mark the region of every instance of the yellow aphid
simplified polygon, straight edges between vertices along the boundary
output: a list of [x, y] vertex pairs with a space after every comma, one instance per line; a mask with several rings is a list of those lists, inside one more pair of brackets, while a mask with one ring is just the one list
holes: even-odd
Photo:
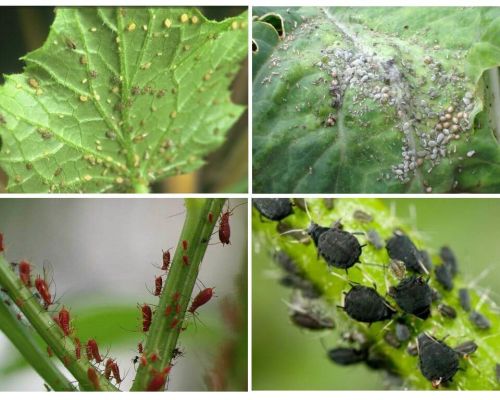
[[233, 30], [237, 30], [239, 27], [239, 25], [237, 21], [233, 21], [231, 25], [231, 27]]
[[197, 16], [193, 16], [191, 19], [191, 23], [193, 24], [197, 24], [199, 21], [199, 20]]
[[134, 31], [136, 28], [136, 24], [133, 22], [132, 22], [127, 26], [127, 30], [130, 32]]
[[124, 180], [122, 177], [117, 177], [116, 179], [116, 183], [119, 184], [123, 184]]
[[92, 176], [88, 175], [87, 175], [82, 178], [86, 181], [87, 181], [87, 182], [92, 180]]
[[28, 81], [29, 84], [32, 88], [37, 89], [39, 86], [39, 84], [37, 80], [33, 78], [30, 78]]
[[85, 102], [89, 101], [88, 100], [88, 97], [84, 95], [82, 95], [79, 97], [80, 101]]
[[166, 28], [170, 28], [172, 24], [171, 20], [167, 18], [167, 19], [164, 20], [164, 25]]
[[170, 115], [171, 118], [174, 119], [176, 118], [177, 114], [177, 112], [176, 111], [172, 111]]
[[84, 55], [83, 54], [80, 58], [80, 64], [85, 65], [88, 63], [88, 60], [86, 56]]
[[151, 66], [151, 62], [147, 62], [143, 64], [139, 67], [143, 70], [146, 70], [150, 68]]
[[181, 23], [185, 23], [188, 22], [189, 18], [187, 14], [182, 14], [180, 17], [180, 21]]

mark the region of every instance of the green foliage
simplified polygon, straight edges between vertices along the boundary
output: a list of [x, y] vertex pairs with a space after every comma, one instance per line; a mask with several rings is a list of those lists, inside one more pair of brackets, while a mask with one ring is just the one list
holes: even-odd
[[25, 56], [26, 67], [24, 73], [6, 77], [6, 83], [0, 90], [0, 165], [9, 175], [8, 190], [12, 192], [109, 192], [146, 191], [150, 183], [165, 177], [186, 173], [201, 167], [205, 156], [224, 142], [226, 133], [244, 109], [232, 103], [228, 88], [247, 52], [246, 14], [220, 22], [208, 21], [197, 9], [174, 8], [149, 8], [75, 7], [59, 8], [47, 40], [43, 46]]
[[[490, 82], [481, 78], [487, 69], [500, 65], [500, 12], [498, 8], [390, 7], [348, 8], [339, 7], [323, 9], [310, 7], [285, 9], [269, 8], [254, 8], [253, 41], [259, 45], [253, 60], [253, 120], [254, 188], [255, 192], [280, 193], [468, 192], [496, 192], [500, 190], [500, 153], [495, 133], [499, 110], [491, 103]], [[271, 24], [258, 18], [272, 11], [285, 19], [285, 38], [281, 40]], [[449, 113], [450, 117], [440, 122]]]
[[[418, 358], [407, 353], [407, 345], [414, 342], [419, 333], [427, 332], [440, 339], [446, 337], [446, 343], [453, 347], [467, 340], [474, 340], [480, 348], [468, 359], [461, 359], [459, 370], [448, 388], [471, 390], [500, 388], [495, 375], [495, 366], [500, 358], [497, 333], [500, 326], [500, 319], [486, 295], [478, 293], [470, 281], [465, 281], [461, 272], [454, 279], [454, 290], [445, 291], [436, 280], [435, 273], [431, 271], [429, 285], [441, 294], [441, 300], [432, 304], [431, 317], [424, 321], [412, 316], [404, 317], [412, 335], [411, 342], [403, 342], [398, 349], [391, 347], [384, 339], [385, 334], [394, 330], [394, 321], [377, 322], [370, 325], [357, 322], [336, 306], [342, 306], [344, 294], [350, 289], [350, 281], [372, 287], [376, 285], [378, 291], [394, 308], [399, 309], [387, 294], [390, 286], [396, 286], [399, 280], [387, 269], [380, 266], [388, 266], [389, 258], [385, 248], [378, 250], [363, 237], [359, 236], [360, 244], [367, 244], [363, 249], [360, 263], [348, 270], [348, 275], [341, 269], [329, 268], [322, 258], [318, 259], [316, 247], [311, 240], [300, 243], [289, 234], [279, 235], [277, 224], [260, 218], [258, 212], [253, 210], [253, 234], [256, 252], [274, 254], [278, 251], [284, 251], [305, 275], [307, 280], [314, 283], [322, 293], [321, 300], [311, 302], [327, 315], [331, 316], [336, 324], [335, 333], [339, 346], [350, 346], [347, 342], [341, 340], [342, 334], [355, 331], [363, 333], [371, 343], [370, 351], [385, 358], [390, 370], [402, 378], [401, 386], [416, 389], [431, 389], [431, 384], [419, 371]], [[314, 222], [326, 227], [341, 218], [344, 229], [350, 232], [366, 232], [370, 229], [376, 230], [383, 239], [389, 239], [395, 229], [402, 229], [420, 249], [426, 249], [430, 254], [434, 265], [440, 265], [439, 248], [443, 243], [428, 243], [420, 232], [400, 220], [390, 213], [382, 202], [372, 199], [335, 199], [334, 209], [328, 209], [322, 199], [308, 199], [307, 204]], [[487, 316], [491, 323], [491, 329], [479, 330], [470, 322], [468, 314], [460, 308], [457, 290], [468, 286], [472, 301], [472, 308]], [[308, 228], [310, 222], [305, 212], [296, 206], [292, 215], [283, 220], [280, 231]], [[436, 309], [440, 303], [452, 306], [458, 313], [457, 319], [444, 318]], [[372, 222], [364, 222], [352, 216], [358, 209], [373, 217]], [[271, 381], [266, 387], [273, 388]], [[459, 268], [464, 264], [459, 260]], [[332, 340], [328, 340], [329, 345], [333, 345]], [[304, 342], [309, 338], [304, 335]], [[274, 368], [282, 368], [279, 364]]]

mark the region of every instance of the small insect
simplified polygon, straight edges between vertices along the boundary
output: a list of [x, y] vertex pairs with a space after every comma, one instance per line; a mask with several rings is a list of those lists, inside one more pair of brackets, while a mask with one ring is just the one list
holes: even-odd
[[181, 310], [181, 307], [179, 303], [178, 302], [175, 306], [175, 310], [177, 315], [180, 314]]
[[165, 385], [166, 381], [166, 378], [170, 371], [172, 367], [171, 365], [170, 365], [166, 367], [160, 372], [155, 372], [147, 388], [147, 391], [158, 391], [163, 389]]
[[163, 283], [162, 277], [160, 276], [156, 277], [155, 278], [155, 290], [154, 295], [156, 296], [160, 296], [161, 294], [162, 287]]
[[209, 301], [210, 301], [213, 296], [214, 293], [213, 288], [205, 288], [198, 293], [193, 300], [190, 307], [189, 306], [188, 312], [192, 313], [193, 315], [197, 310], [197, 309], [205, 304]]
[[168, 249], [167, 251], [163, 251], [163, 259], [162, 270], [167, 271], [170, 265], [171, 257], [170, 252]]
[[345, 297], [344, 304], [344, 311], [352, 318], [358, 321], [370, 323], [390, 319], [395, 312], [381, 296], [373, 288], [361, 285], [354, 285]]
[[358, 263], [362, 251], [362, 247], [356, 237], [351, 233], [343, 230], [340, 223], [336, 222], [332, 228], [324, 228], [312, 222], [307, 231], [317, 246], [318, 254], [324, 258], [328, 265], [336, 268], [347, 269], [351, 268], [354, 264]]
[[444, 264], [444, 265], [437, 267], [436, 266], [435, 272], [436, 278], [437, 280], [445, 290], [450, 291], [452, 290], [454, 285], [453, 282], [453, 277], [450, 266], [448, 264]]
[[444, 304], [439, 304], [438, 306], [438, 310], [442, 316], [447, 318], [454, 319], [456, 318], [457, 314], [456, 310], [452, 307], [448, 305]]
[[458, 292], [459, 296], [459, 302], [463, 310], [467, 311], [468, 313], [471, 309], [471, 302], [469, 293], [468, 289], [464, 288], [460, 288]]
[[150, 356], [150, 361], [154, 363], [155, 362], [158, 360], [158, 357], [156, 353], [152, 353]]
[[142, 355], [139, 360], [141, 365], [144, 366], [148, 365], [147, 364], [147, 360], [146, 357]]
[[399, 348], [401, 347], [401, 343], [398, 339], [395, 333], [391, 331], [387, 331], [384, 335], [384, 339], [386, 343], [395, 348]]
[[173, 307], [172, 309], [172, 305], [167, 305], [165, 311], [165, 316], [167, 316], [167, 317], [171, 315]]
[[458, 270], [458, 265], [456, 259], [456, 258], [453, 252], [449, 247], [445, 246], [440, 249], [440, 256], [444, 264], [449, 266], [451, 273], [453, 276], [457, 274]]
[[74, 341], [75, 343], [75, 356], [77, 360], [80, 360], [81, 358], [81, 343], [79, 339], [80, 338], [75, 337]]
[[370, 243], [378, 250], [382, 249], [384, 246], [384, 242], [382, 238], [380, 236], [377, 231], [371, 229], [367, 231], [367, 238], [369, 243]]
[[254, 207], [259, 211], [260, 215], [270, 220], [275, 221], [279, 221], [287, 217], [293, 213], [292, 203], [289, 199], [283, 198], [266, 198], [262, 199], [254, 199], [253, 202]]
[[63, 308], [59, 311], [58, 316], [59, 325], [61, 328], [64, 334], [64, 336], [68, 336], [71, 334], [70, 319], [70, 314], [68, 310], [63, 306]]
[[224, 245], [226, 244], [230, 244], [230, 235], [231, 231], [230, 229], [229, 218], [231, 214], [232, 216], [232, 211], [227, 211], [221, 214], [219, 224], [219, 238], [220, 242]]
[[293, 323], [298, 326], [304, 328], [311, 330], [315, 330], [332, 329], [336, 326], [332, 318], [319, 315], [319, 313], [310, 312], [299, 310], [295, 310], [290, 316]]
[[68, 48], [72, 50], [76, 50], [77, 47], [74, 41], [69, 38], [67, 38], [65, 42]]
[[469, 320], [478, 328], [483, 330], [487, 330], [491, 327], [491, 323], [490, 322], [484, 315], [476, 311], [472, 311], [469, 316]]
[[189, 259], [188, 255], [183, 255], [182, 258], [183, 258], [183, 262], [184, 266], [189, 266]]
[[173, 360], [177, 358], [182, 356], [185, 353], [182, 351], [177, 347], [175, 347], [172, 352], [172, 354], [171, 359]]
[[214, 213], [210, 212], [208, 214], [208, 219], [209, 223], [213, 223], [213, 214]]
[[31, 276], [31, 265], [28, 261], [22, 260], [19, 264], [19, 272], [20, 278], [24, 285], [28, 287], [32, 287]]
[[148, 332], [152, 321], [152, 311], [150, 306], [146, 304], [144, 304], [141, 308], [143, 324], [143, 329], [142, 327], [143, 332]]
[[180, 292], [175, 292], [172, 296], [172, 300], [174, 303], [179, 301], [180, 297]]
[[44, 279], [39, 276], [35, 279], [35, 287], [40, 295], [44, 302], [44, 306], [46, 310], [50, 307], [49, 306], [53, 304], [52, 299], [50, 292], [49, 287], [47, 283]]
[[138, 344], [138, 353], [141, 354], [143, 353], [143, 344], [144, 343], [140, 342]]
[[87, 376], [89, 380], [92, 384], [95, 390], [100, 390], [100, 384], [98, 376], [96, 371], [93, 367], [89, 367], [87, 371]]
[[425, 280], [421, 277], [411, 276], [412, 277], [405, 278], [395, 287], [390, 287], [389, 294], [396, 302], [401, 309], [406, 312], [414, 315], [421, 319], [427, 319], [430, 314], [430, 308], [432, 301], [432, 293], [431, 289]]
[[99, 350], [97, 342], [93, 339], [89, 339], [86, 346], [87, 357], [89, 361], [94, 360], [98, 363], [101, 363], [103, 360], [99, 352]]
[[0, 252], [3, 252], [4, 250], [4, 237], [2, 233], [0, 233]]
[[421, 371], [425, 378], [431, 381], [432, 385], [436, 388], [442, 383], [450, 381], [458, 370], [459, 366], [459, 359], [457, 353], [450, 347], [443, 342], [425, 333], [423, 333], [418, 336], [418, 351], [420, 367]]
[[47, 349], [48, 357], [52, 357], [53, 356], [53, 352], [51, 348], [49, 347], [51, 346], [47, 346]]
[[408, 327], [402, 320], [398, 320], [396, 323], [395, 327], [395, 331], [396, 337], [399, 341], [404, 342], [410, 339], [411, 335], [410, 331]]
[[184, 251], [187, 251], [188, 247], [188, 241], [186, 240], [182, 240], [182, 246]]
[[119, 367], [116, 361], [113, 361], [111, 365], [111, 371], [114, 378], [117, 384], [120, 384], [122, 381], [122, 377], [121, 379], [120, 374]]
[[455, 352], [457, 352], [457, 353], [465, 358], [472, 354], [477, 350], [478, 346], [474, 341], [470, 340], [460, 344], [455, 347], [454, 348]]
[[330, 360], [337, 364], [345, 366], [363, 362], [367, 359], [367, 350], [360, 350], [353, 348], [338, 347], [328, 351], [328, 356]]
[[391, 258], [389, 265], [389, 269], [397, 279], [402, 279], [405, 277], [406, 271], [406, 267], [403, 261], [392, 259]]
[[135, 356], [132, 360], [134, 367], [139, 361], [139, 356]]
[[113, 364], [113, 360], [110, 358], [108, 358], [106, 362], [104, 371], [104, 375], [107, 380], [109, 380], [111, 376], [111, 365]]
[[396, 233], [386, 242], [386, 249], [390, 258], [402, 261], [405, 263], [406, 267], [417, 273], [428, 273], [423, 264], [419, 251], [409, 237], [401, 233]]
[[362, 210], [355, 210], [353, 214], [353, 218], [359, 221], [368, 223], [372, 221], [373, 221], [373, 217], [371, 215], [367, 213]]

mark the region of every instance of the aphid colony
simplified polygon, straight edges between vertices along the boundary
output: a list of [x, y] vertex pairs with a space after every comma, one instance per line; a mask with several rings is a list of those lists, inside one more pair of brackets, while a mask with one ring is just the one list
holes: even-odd
[[[11, 264], [13, 270], [17, 272], [21, 284], [32, 291], [39, 300], [41, 309], [55, 314], [51, 317], [55, 327], [61, 331], [63, 339], [69, 338], [74, 348], [71, 360], [64, 355], [65, 364], [82, 360], [82, 343], [75, 333], [72, 323], [70, 311], [63, 305], [58, 312], [49, 308], [59, 305], [51, 291], [51, 282], [48, 282], [46, 277], [36, 276], [33, 283], [33, 267], [30, 262], [23, 260], [18, 263]], [[112, 379], [118, 384], [122, 383], [119, 367], [115, 359], [101, 355], [97, 341], [91, 337], [84, 346], [86, 360], [92, 364], [87, 370], [87, 378], [95, 390], [101, 390], [100, 374], [108, 381]], [[148, 356], [144, 353], [143, 343], [139, 342], [138, 349], [140, 356], [136, 356], [133, 361], [135, 365], [139, 360], [141, 365], [148, 368], [151, 374], [151, 379], [147, 387], [147, 391], [154, 391], [163, 390], [174, 359], [182, 355], [182, 351], [177, 348], [173, 351], [168, 365], [159, 372], [152, 364], [160, 359], [154, 352]], [[170, 301], [163, 313], [165, 317], [171, 318], [168, 325], [169, 329], [177, 329], [181, 331], [185, 329], [180, 301], [182, 296], [178, 291], [170, 296]], [[194, 318], [197, 314], [199, 308], [209, 302], [215, 294], [214, 288], [204, 288], [197, 293], [187, 310]], [[229, 218], [233, 211], [228, 209], [220, 215], [218, 232], [220, 241], [223, 245], [230, 244], [230, 223]], [[145, 333], [149, 332], [155, 312], [150, 304], [144, 304], [140, 306], [142, 326], [141, 331]], [[162, 252], [162, 264], [160, 269], [166, 276], [171, 266], [171, 256], [170, 249]], [[155, 276], [153, 296], [162, 296], [164, 275]], [[187, 253], [190, 246], [187, 240], [181, 240], [182, 263], [186, 268], [190, 265]], [[0, 252], [4, 252], [4, 236], [0, 233]], [[209, 222], [214, 223], [211, 212], [207, 217]], [[52, 349], [47, 347], [48, 356], [54, 355]], [[7, 299], [2, 300], [8, 305], [12, 305], [11, 301]], [[2, 292], [8, 293], [4, 288]], [[20, 312], [17, 317], [21, 318]], [[44, 275], [48, 272], [44, 270]]]
[[[419, 322], [434, 316], [432, 304], [437, 303], [437, 315], [444, 319], [453, 320], [457, 317], [457, 310], [448, 304], [441, 302], [441, 293], [430, 285], [435, 281], [439, 289], [449, 293], [453, 288], [453, 279], [458, 272], [458, 263], [452, 250], [448, 247], [442, 247], [439, 256], [443, 265], [434, 267], [428, 252], [418, 249], [409, 236], [397, 229], [385, 242], [371, 230], [367, 232], [350, 232], [344, 229], [340, 221], [335, 221], [329, 226], [322, 226], [311, 220], [306, 204], [302, 201], [282, 199], [255, 199], [253, 203], [263, 222], [274, 221], [284, 224], [283, 219], [301, 210], [305, 211], [311, 221], [308, 228], [302, 229], [308, 234], [315, 246], [319, 258], [325, 262], [325, 267], [345, 270], [350, 288], [344, 295], [343, 304], [338, 306], [350, 319], [370, 325], [379, 321], [387, 321], [380, 335], [389, 346], [396, 348], [406, 345], [408, 354], [418, 357], [421, 374], [435, 387], [449, 383], [460, 368], [460, 359], [469, 359], [479, 346], [470, 340], [452, 348], [429, 332], [421, 330]], [[312, 330], [333, 329], [336, 325], [330, 314], [324, 311], [327, 306], [320, 300], [322, 292], [306, 275], [290, 256], [283, 251], [277, 251], [273, 257], [284, 273], [280, 281], [285, 286], [295, 289], [289, 309], [291, 321], [301, 328]], [[346, 365], [363, 362], [371, 368], [381, 369], [394, 373], [391, 362], [361, 329], [348, 332], [343, 338], [351, 345], [332, 348], [328, 353], [328, 357], [337, 364]], [[380, 294], [376, 286], [367, 286], [348, 280], [348, 270], [354, 267], [362, 269], [377, 267], [369, 263], [363, 265], [363, 248], [368, 244], [376, 251], [385, 251], [390, 259], [389, 265], [381, 266], [392, 274], [397, 283], [389, 287], [386, 295]], [[487, 317], [472, 308], [469, 292], [465, 287], [457, 290], [456, 299], [464, 312], [469, 313], [469, 322], [473, 330], [488, 330], [492, 326]], [[372, 217], [361, 210], [355, 210], [353, 219], [367, 223], [372, 222]], [[367, 244], [360, 244], [357, 236], [366, 236]], [[298, 230], [283, 231], [278, 224], [278, 232], [284, 235]], [[298, 243], [308, 245], [307, 241], [299, 240]]]

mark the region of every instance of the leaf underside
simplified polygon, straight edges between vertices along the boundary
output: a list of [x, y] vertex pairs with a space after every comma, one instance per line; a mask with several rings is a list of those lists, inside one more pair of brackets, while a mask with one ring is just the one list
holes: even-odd
[[8, 190], [12, 192], [126, 192], [138, 185], [146, 186], [157, 179], [194, 171], [203, 164], [203, 157], [223, 143], [227, 131], [242, 113], [243, 107], [231, 103], [229, 87], [247, 52], [246, 14], [220, 22], [209, 21], [196, 9], [174, 8], [146, 8], [80, 7], [58, 9], [46, 43], [40, 48], [25, 56], [26, 67], [23, 74], [7, 76], [5, 85], [0, 88], [0, 165], [9, 176]]
[[[500, 8], [389, 7], [348, 8], [344, 7], [328, 8], [309, 7], [284, 9], [266, 7], [254, 8], [253, 39], [258, 49], [253, 58], [253, 129], [254, 191], [262, 193], [321, 193], [500, 192], [500, 151], [488, 115], [497, 115], [500, 110], [491, 110], [488, 83], [483, 80], [483, 72], [500, 64]], [[286, 37], [281, 41], [271, 24], [258, 18], [272, 12], [284, 17]], [[453, 106], [444, 137], [438, 137], [444, 130], [438, 128], [439, 118], [448, 114], [448, 108]], [[331, 104], [338, 94], [338, 104]]]

